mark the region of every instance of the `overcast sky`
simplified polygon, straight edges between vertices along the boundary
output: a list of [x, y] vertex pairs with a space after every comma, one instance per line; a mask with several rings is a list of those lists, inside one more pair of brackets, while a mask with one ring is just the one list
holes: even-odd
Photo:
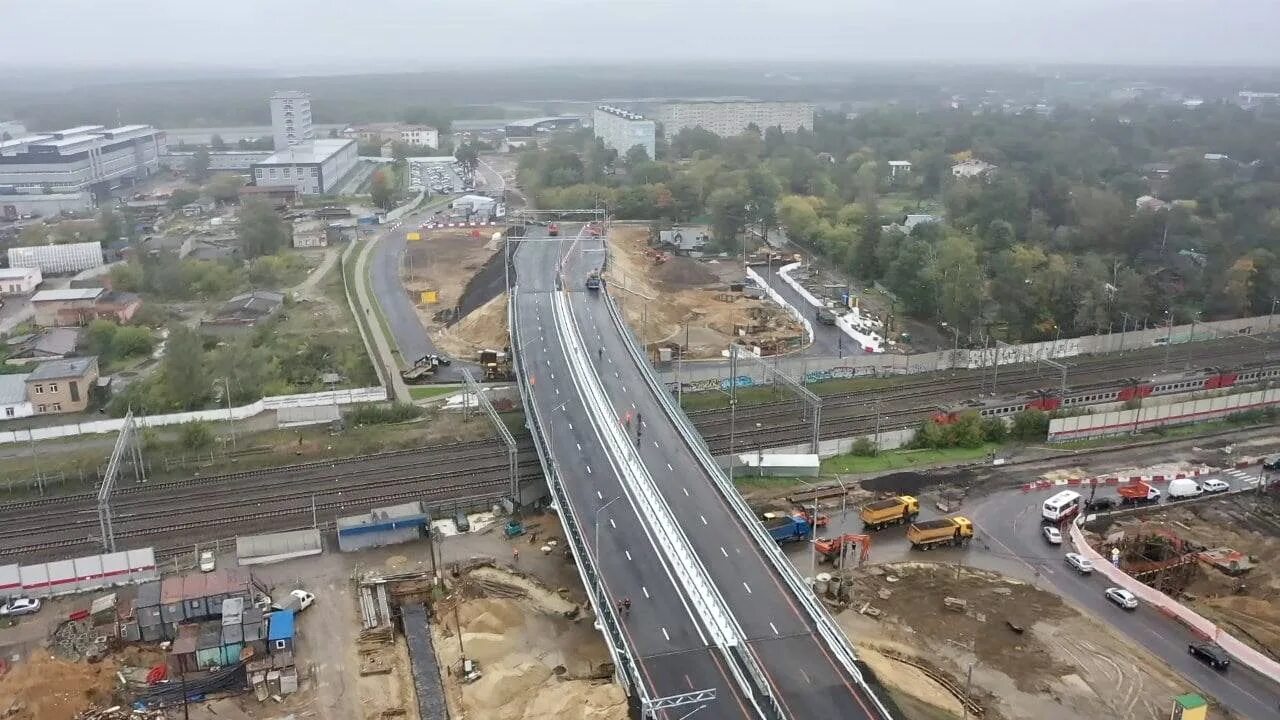
[[480, 61], [488, 63], [615, 62], [705, 59], [732, 60], [926, 61], [1216, 65], [1280, 65], [1280, 44], [1272, 36], [1280, 27], [1280, 0], [379, 0], [372, 2], [283, 0], [0, 0], [0, 68], [6, 64], [67, 66], [136, 65], [242, 67], [293, 72], [403, 68], [413, 70]]

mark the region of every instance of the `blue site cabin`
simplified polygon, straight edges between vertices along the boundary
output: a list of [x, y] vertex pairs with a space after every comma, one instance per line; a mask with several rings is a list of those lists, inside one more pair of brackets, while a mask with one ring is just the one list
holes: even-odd
[[282, 651], [292, 651], [293, 647], [295, 632], [294, 622], [295, 618], [295, 610], [283, 610], [271, 614], [269, 620], [268, 646], [271, 652]]

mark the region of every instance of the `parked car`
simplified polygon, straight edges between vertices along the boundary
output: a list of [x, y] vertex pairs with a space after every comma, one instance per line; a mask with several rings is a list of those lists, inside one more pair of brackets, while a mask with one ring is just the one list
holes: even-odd
[[1095, 512], [1107, 511], [1115, 508], [1117, 504], [1116, 499], [1111, 497], [1097, 497], [1091, 500], [1085, 502], [1086, 511]]
[[1188, 645], [1189, 654], [1203, 661], [1215, 669], [1224, 670], [1230, 665], [1230, 658], [1223, 648], [1213, 642], [1197, 642]]
[[1280, 455], [1276, 455], [1264, 460], [1262, 464], [1262, 468], [1267, 471], [1280, 471]]
[[1132, 610], [1137, 608], [1139, 603], [1137, 597], [1132, 593], [1127, 590], [1116, 587], [1108, 587], [1104, 592], [1105, 597], [1126, 610]]
[[1064, 560], [1082, 574], [1089, 574], [1093, 572], [1094, 567], [1091, 560], [1078, 553], [1065, 553]]
[[466, 512], [460, 510], [455, 513], [454, 521], [458, 532], [470, 532], [470, 524]]
[[1222, 480], [1216, 479], [1209, 479], [1201, 482], [1201, 487], [1205, 493], [1210, 493], [1225, 492], [1230, 489], [1230, 485]]
[[11, 599], [6, 603], [0, 606], [0, 616], [15, 616], [33, 614], [39, 611], [42, 605], [41, 600], [36, 598], [24, 598], [20, 597]]
[[309, 608], [315, 602], [315, 595], [307, 591], [299, 589], [294, 589], [285, 600], [278, 602], [272, 603], [270, 607], [272, 611], [293, 610], [299, 613]]
[[1042, 528], [1043, 537], [1051, 544], [1058, 545], [1062, 544], [1062, 536], [1060, 530], [1056, 527], [1051, 525], [1047, 525]]
[[1203, 494], [1204, 490], [1200, 484], [1193, 480], [1186, 478], [1180, 478], [1170, 482], [1168, 488], [1168, 496], [1172, 500], [1196, 497]]
[[199, 570], [202, 572], [212, 572], [216, 567], [216, 558], [214, 552], [206, 550], [201, 552], [199, 558]]

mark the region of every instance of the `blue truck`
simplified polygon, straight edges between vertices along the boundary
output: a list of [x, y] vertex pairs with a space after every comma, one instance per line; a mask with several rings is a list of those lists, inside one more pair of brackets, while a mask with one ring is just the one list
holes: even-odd
[[764, 524], [773, 539], [780, 543], [805, 540], [809, 538], [813, 530], [811, 524], [804, 517], [796, 515], [789, 515], [765, 519]]

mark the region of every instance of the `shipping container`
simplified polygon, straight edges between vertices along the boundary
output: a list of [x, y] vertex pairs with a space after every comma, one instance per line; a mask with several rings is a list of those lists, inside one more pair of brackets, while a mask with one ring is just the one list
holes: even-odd
[[141, 630], [137, 622], [125, 622], [122, 627], [122, 639], [127, 642], [137, 642], [141, 640]]

